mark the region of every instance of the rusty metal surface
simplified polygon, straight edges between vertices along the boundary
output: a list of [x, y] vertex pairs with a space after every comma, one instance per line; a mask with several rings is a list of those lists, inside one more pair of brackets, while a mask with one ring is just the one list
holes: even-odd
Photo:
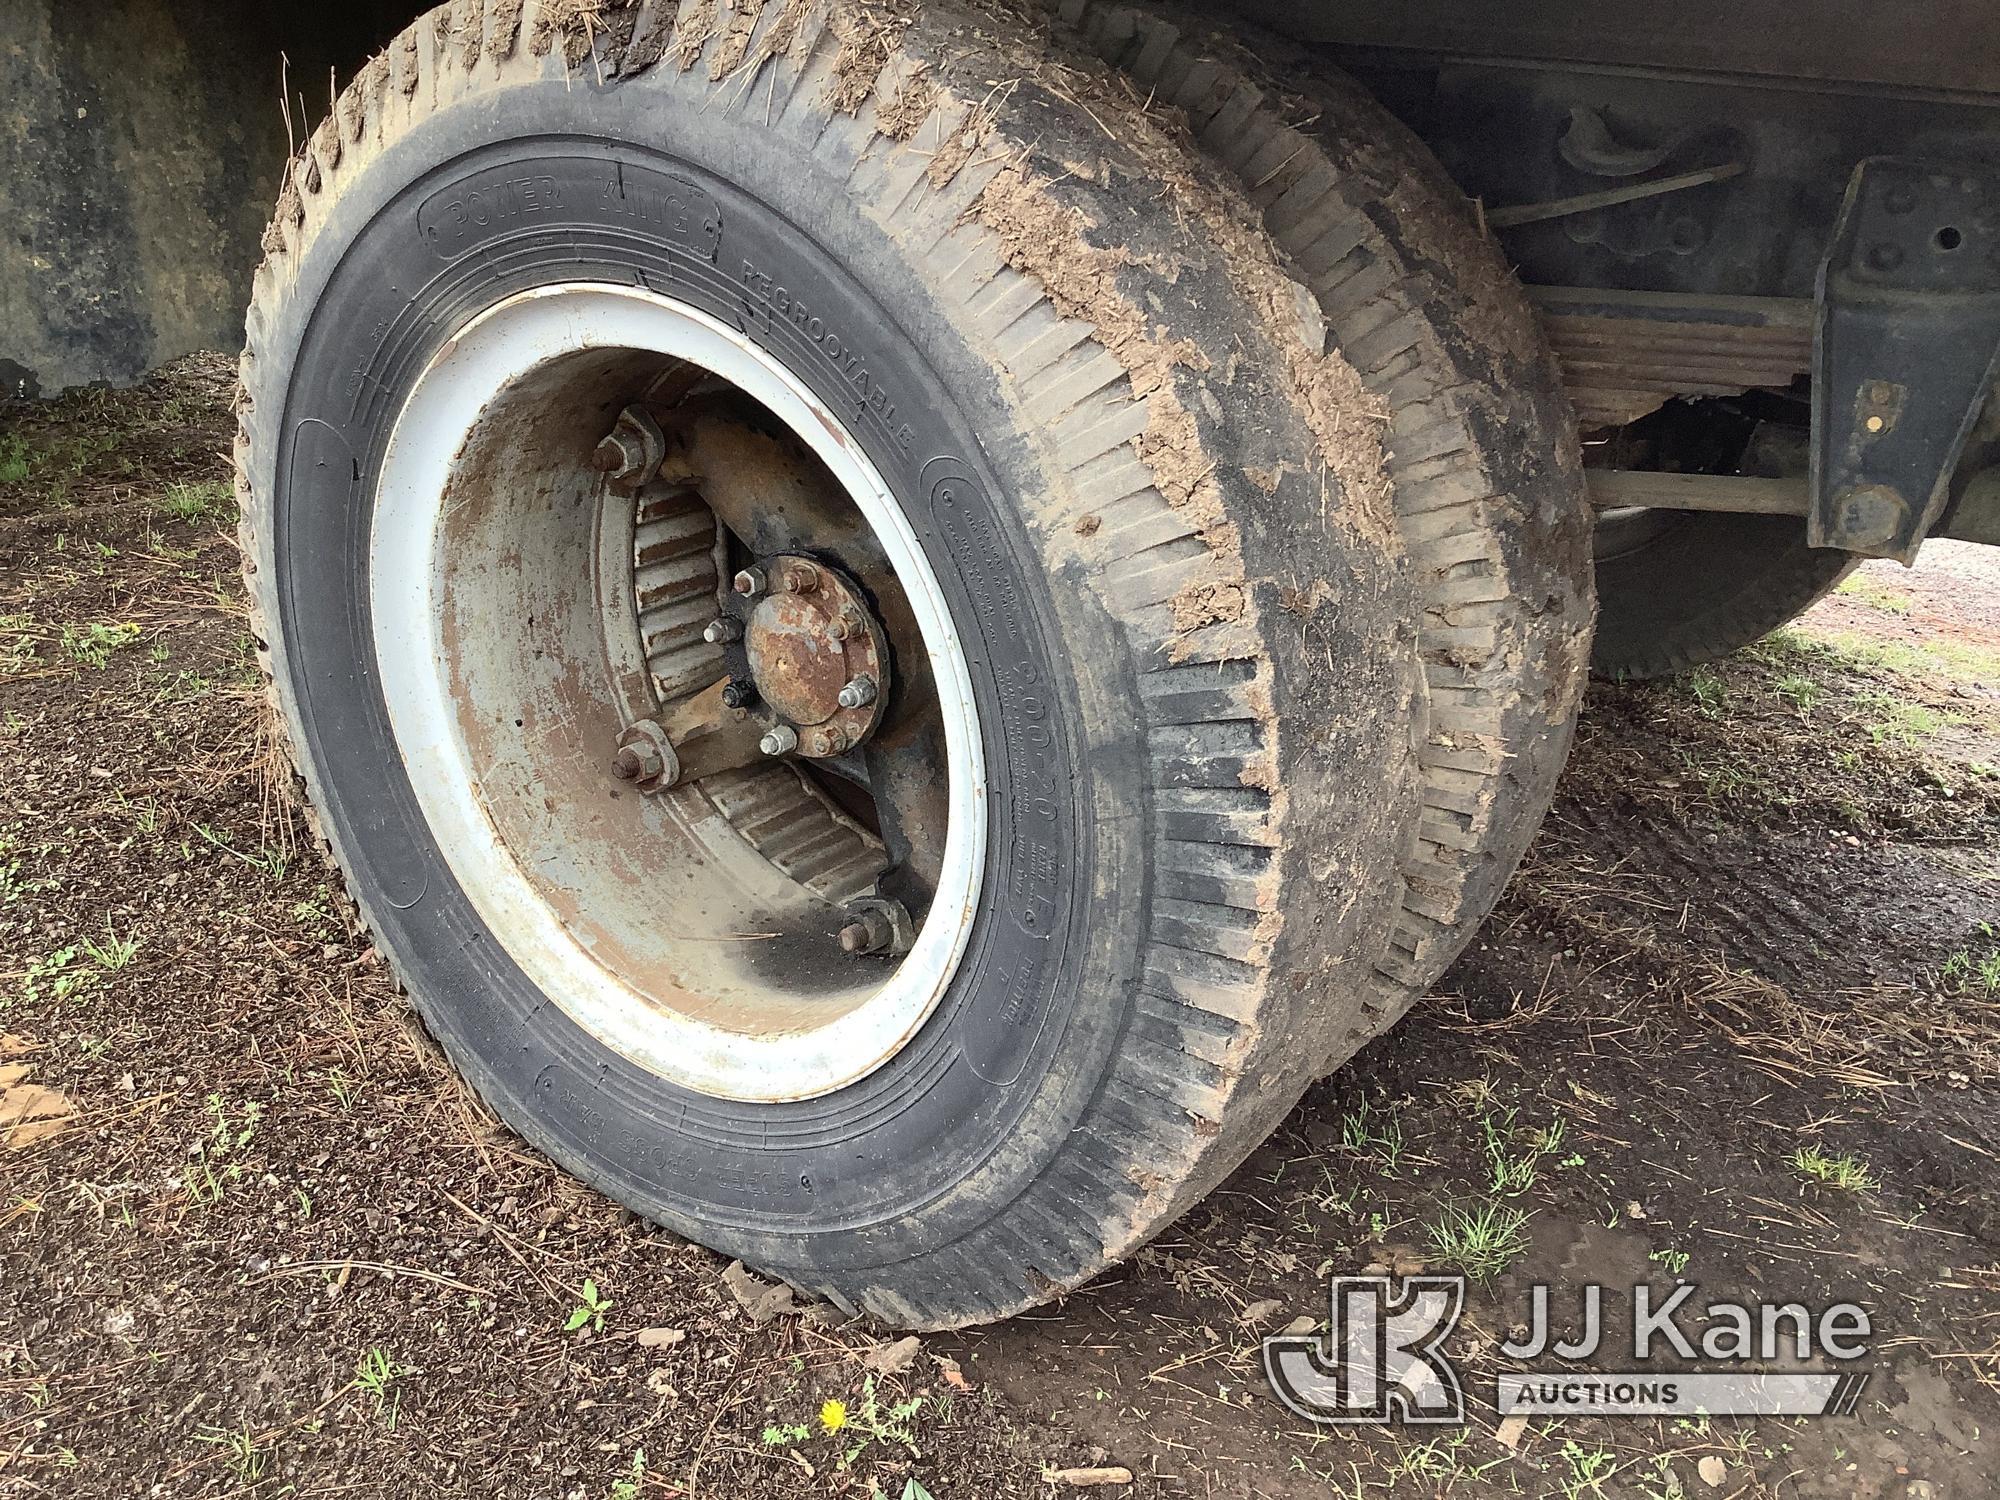
[[1530, 289], [1543, 325], [1557, 354], [1583, 429], [1621, 426], [1654, 411], [1672, 397], [1732, 395], [1755, 388], [1785, 388], [1812, 367], [1813, 307], [1809, 301], [1779, 298], [1715, 297], [1543, 287]]
[[[745, 633], [745, 651], [758, 692], [779, 716], [799, 730], [798, 753], [817, 760], [838, 756], [865, 740], [879, 721], [890, 688], [888, 656], [881, 626], [874, 621], [858, 588], [833, 567], [795, 554], [766, 560], [771, 591], [756, 603]], [[865, 684], [865, 694], [852, 691]]]
[[1773, 478], [1644, 471], [1590, 470], [1587, 477], [1592, 505], [1599, 509], [1644, 508], [1801, 516], [1807, 515], [1809, 491], [1805, 478]]
[[1889, 8], [1873, 0], [1793, 0], [1782, 6], [1747, 5], [1738, 0], [1690, 0], [1671, 7], [1631, 0], [1521, 0], [1505, 5], [1466, 4], [1464, 0], [1407, 0], [1391, 6], [1376, 0], [1235, 0], [1231, 5], [1208, 7], [1218, 17], [1249, 19], [1313, 45], [1390, 47], [1422, 53], [1540, 60], [1989, 94], [2000, 86], [2000, 9], [1987, 0], [1912, 0]]

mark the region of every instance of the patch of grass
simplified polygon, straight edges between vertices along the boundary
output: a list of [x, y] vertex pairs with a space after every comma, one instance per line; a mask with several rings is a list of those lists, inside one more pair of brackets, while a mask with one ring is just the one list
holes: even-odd
[[121, 436], [102, 428], [79, 423], [38, 442], [20, 432], [0, 434], [0, 485], [37, 488], [45, 501], [57, 508], [69, 504], [71, 487], [103, 457], [120, 446]]
[[1439, 1261], [1459, 1269], [1476, 1281], [1486, 1281], [1497, 1275], [1526, 1251], [1527, 1213], [1493, 1200], [1470, 1204], [1445, 1204], [1425, 1227], [1430, 1248]]
[[137, 941], [119, 937], [107, 927], [107, 935], [102, 945], [94, 940], [86, 940], [82, 945], [85, 954], [105, 972], [117, 972], [127, 967], [135, 958], [140, 946]]
[[1679, 680], [1679, 687], [1693, 699], [1699, 711], [1709, 718], [1721, 718], [1728, 702], [1729, 690], [1725, 678], [1714, 666], [1702, 665], [1696, 667]]
[[1516, 1109], [1509, 1108], [1503, 1111], [1484, 1113], [1480, 1119], [1482, 1142], [1488, 1164], [1491, 1190], [1497, 1195], [1516, 1196], [1531, 1189], [1536, 1182], [1541, 1159], [1559, 1149], [1566, 1134], [1566, 1121], [1558, 1115], [1549, 1127], [1526, 1131], [1515, 1128]]
[[1802, 713], [1810, 713], [1825, 695], [1825, 685], [1811, 675], [1795, 671], [1777, 673], [1771, 684], [1773, 691]]
[[30, 451], [25, 439], [19, 433], [0, 433], [0, 484], [11, 485], [24, 483], [31, 473]]
[[1573, 1440], [1566, 1440], [1560, 1453], [1569, 1473], [1555, 1477], [1562, 1500], [1579, 1500], [1586, 1495], [1603, 1496], [1603, 1485], [1616, 1471], [1618, 1467], [1611, 1452], [1602, 1448], [1586, 1449]]
[[221, 1450], [224, 1463], [240, 1487], [247, 1488], [255, 1485], [263, 1478], [269, 1457], [258, 1444], [255, 1435], [246, 1420], [240, 1429], [209, 1428], [196, 1435], [198, 1441], [216, 1446]]
[[1670, 1275], [1678, 1277], [1685, 1271], [1690, 1259], [1689, 1253], [1684, 1250], [1668, 1248], [1648, 1252], [1648, 1262], [1659, 1265]]
[[1380, 1111], [1363, 1099], [1356, 1108], [1342, 1115], [1342, 1144], [1351, 1154], [1374, 1158], [1385, 1176], [1396, 1177], [1405, 1147], [1404, 1133], [1400, 1122], [1393, 1114]]
[[1900, 616], [1909, 614], [1913, 606], [1913, 597], [1906, 592], [1880, 583], [1860, 572], [1851, 575], [1838, 586], [1837, 592], [1871, 608]]
[[1882, 641], [1849, 632], [1827, 630], [1808, 635], [1794, 626], [1779, 630], [1745, 653], [1768, 665], [1802, 663], [1852, 671], [1887, 671], [1928, 681], [1943, 677], [1953, 681], [1977, 684], [2000, 680], [2000, 651], [1947, 636], [1930, 637], [1920, 644]]
[[187, 523], [197, 523], [224, 517], [233, 504], [234, 494], [232, 486], [224, 481], [169, 484], [156, 505], [160, 513], [170, 518]]
[[397, 1381], [412, 1372], [397, 1363], [381, 1347], [371, 1347], [364, 1352], [355, 1369], [353, 1386], [372, 1401], [377, 1414], [391, 1430], [396, 1426], [401, 1397], [393, 1390]]
[[[1940, 983], [1956, 994], [1989, 997], [2000, 995], [2000, 931], [1991, 923], [1981, 923], [1979, 931], [1991, 946], [1989, 951], [1979, 954], [1968, 948], [1955, 951], [1946, 958], [1939, 970]], [[4, 892], [4, 878], [0, 878], [0, 891]], [[5, 875], [5, 868], [0, 866], [0, 877]]]
[[137, 640], [141, 634], [141, 628], [135, 624], [124, 622], [89, 622], [81, 625], [65, 623], [61, 630], [60, 646], [64, 653], [85, 667], [100, 671], [107, 666], [113, 653]]
[[282, 879], [290, 862], [284, 851], [263, 845], [255, 855], [247, 854], [233, 847], [233, 835], [226, 829], [220, 829], [197, 821], [192, 825], [196, 834], [206, 843], [276, 880]]
[[1915, 746], [1935, 736], [1949, 721], [1946, 716], [1923, 704], [1910, 701], [1887, 692], [1870, 692], [1858, 696], [1856, 701], [1872, 710], [1874, 716], [1866, 729], [1876, 745], [1893, 744]]
[[1850, 1192], [1858, 1192], [1874, 1188], [1878, 1182], [1863, 1161], [1851, 1154], [1830, 1155], [1817, 1146], [1809, 1146], [1793, 1151], [1787, 1160], [1793, 1171], [1802, 1179]]

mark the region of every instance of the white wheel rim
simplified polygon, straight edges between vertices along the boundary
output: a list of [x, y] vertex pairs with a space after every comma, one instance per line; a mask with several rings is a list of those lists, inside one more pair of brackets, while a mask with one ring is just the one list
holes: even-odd
[[[663, 1079], [710, 1096], [756, 1103], [823, 1096], [864, 1077], [894, 1056], [938, 1006], [966, 949], [981, 883], [988, 830], [983, 755], [966, 658], [937, 580], [901, 507], [839, 418], [803, 384], [740, 334], [698, 310], [643, 289], [568, 283], [519, 294], [480, 315], [449, 341], [419, 376], [397, 420], [383, 458], [372, 520], [369, 593], [376, 662], [393, 729], [415, 797], [453, 875], [493, 938], [541, 991], [595, 1038]], [[759, 400], [820, 458], [870, 524], [909, 597], [937, 688], [948, 760], [948, 824], [937, 895], [910, 952], [875, 992], [827, 1023], [752, 1031], [714, 1024], [643, 993], [591, 952], [517, 859], [489, 811], [447, 670], [445, 524], [463, 451], [500, 395], [552, 362], [585, 352], [621, 350], [666, 356], [696, 364]]]

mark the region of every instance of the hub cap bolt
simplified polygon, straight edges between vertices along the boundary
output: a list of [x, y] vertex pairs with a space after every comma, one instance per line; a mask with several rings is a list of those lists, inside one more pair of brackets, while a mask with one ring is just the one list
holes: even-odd
[[763, 736], [759, 743], [759, 748], [765, 755], [774, 757], [788, 754], [798, 747], [798, 734], [789, 724], [779, 724]]
[[727, 683], [721, 692], [721, 700], [724, 706], [731, 709], [741, 709], [747, 707], [754, 700], [756, 695], [754, 686], [745, 679], [737, 678]]
[[813, 732], [809, 752], [817, 756], [832, 756], [840, 753], [847, 748], [847, 736], [841, 731], [834, 728], [819, 728]]
[[767, 575], [761, 567], [754, 566], [745, 569], [736, 574], [733, 581], [733, 589], [738, 594], [751, 599], [763, 594], [768, 586]]
[[712, 646], [731, 643], [741, 638], [743, 631], [742, 626], [732, 618], [724, 616], [710, 623], [704, 630], [703, 639]]
[[789, 569], [784, 580], [787, 591], [795, 593], [810, 593], [817, 589], [819, 582], [818, 571], [805, 565]]
[[877, 692], [876, 684], [870, 676], [863, 674], [853, 678], [841, 688], [837, 696], [837, 701], [842, 708], [855, 709], [867, 706], [875, 700]]

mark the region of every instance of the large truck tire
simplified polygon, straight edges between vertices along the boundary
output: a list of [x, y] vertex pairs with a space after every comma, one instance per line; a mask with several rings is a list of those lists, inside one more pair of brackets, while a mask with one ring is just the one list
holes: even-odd
[[1159, 1231], [1246, 1157], [1366, 1013], [1420, 818], [1418, 600], [1389, 506], [1368, 400], [1344, 358], [1307, 342], [1301, 301], [1241, 208], [1094, 66], [1072, 67], [968, 3], [933, 3], [918, 20], [839, 0], [737, 8], [464, 0], [425, 15], [356, 78], [292, 165], [249, 310], [237, 450], [252, 617], [305, 796], [376, 942], [447, 1055], [502, 1117], [558, 1162], [644, 1216], [849, 1309], [918, 1329], [995, 1319], [1076, 1286]]
[[1606, 513], [1594, 541], [1601, 614], [1592, 657], [1592, 671], [1610, 680], [1642, 680], [1676, 674], [1729, 655], [1769, 635], [1834, 590], [1857, 564], [1853, 554], [1807, 546], [1804, 523], [1796, 517], [1651, 509]]
[[1312, 289], [1332, 345], [1356, 368], [1381, 414], [1394, 509], [1421, 593], [1428, 718], [1421, 755], [1424, 809], [1419, 841], [1405, 867], [1398, 917], [1367, 1003], [1326, 1061], [1331, 1068], [1392, 1023], [1442, 974], [1484, 920], [1542, 821], [1565, 763], [1587, 674], [1594, 609], [1589, 509], [1572, 411], [1557, 366], [1520, 285], [1430, 150], [1351, 79], [1272, 38], [1247, 43], [1219, 34], [1183, 9], [1103, 0], [1061, 0], [1060, 17], [1150, 99], [1181, 111], [1196, 146], [1237, 179], [1297, 276]]

